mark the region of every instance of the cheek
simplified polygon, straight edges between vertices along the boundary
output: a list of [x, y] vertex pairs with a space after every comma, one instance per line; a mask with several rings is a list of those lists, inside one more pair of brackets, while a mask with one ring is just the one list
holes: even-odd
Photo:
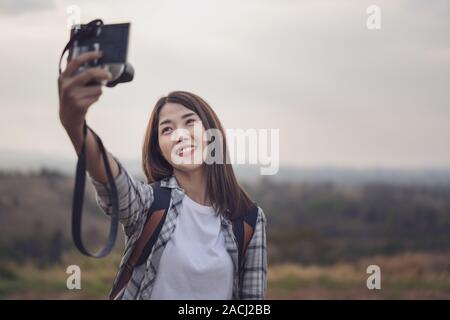
[[195, 129], [192, 135], [195, 142], [195, 145], [199, 146], [206, 147], [207, 143], [206, 138], [206, 136], [204, 140], [203, 138], [205, 133], [205, 129], [203, 127], [201, 130], [195, 131]]
[[159, 146], [161, 150], [163, 156], [166, 160], [170, 162], [171, 156], [172, 146], [172, 142], [168, 136], [160, 136], [159, 139]]
[[207, 139], [205, 139], [201, 141], [202, 149], [205, 150], [207, 148], [208, 144], [208, 143]]

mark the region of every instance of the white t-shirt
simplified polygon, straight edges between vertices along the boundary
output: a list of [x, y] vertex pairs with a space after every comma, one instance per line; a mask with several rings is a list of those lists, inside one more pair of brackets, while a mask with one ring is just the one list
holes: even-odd
[[181, 300], [194, 299], [217, 299], [230, 300], [232, 296], [234, 266], [231, 258], [225, 247], [224, 237], [222, 233], [220, 218], [212, 207], [205, 206], [195, 202], [185, 194], [177, 220], [176, 227], [162, 254], [157, 274], [151, 295], [151, 299], [177, 299]]

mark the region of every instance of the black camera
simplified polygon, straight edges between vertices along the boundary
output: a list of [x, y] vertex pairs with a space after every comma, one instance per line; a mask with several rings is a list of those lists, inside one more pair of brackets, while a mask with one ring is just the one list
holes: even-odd
[[102, 51], [102, 57], [88, 62], [82, 65], [77, 72], [80, 72], [91, 67], [103, 66], [107, 68], [112, 75], [112, 79], [106, 83], [106, 87], [113, 87], [119, 83], [128, 82], [132, 81], [134, 74], [134, 69], [127, 61], [127, 55], [130, 23], [108, 24], [103, 24], [103, 20], [97, 19], [86, 24], [76, 25], [72, 27], [69, 41], [64, 49], [61, 59], [65, 52], [70, 49], [70, 58], [73, 59], [83, 53], [91, 51]]

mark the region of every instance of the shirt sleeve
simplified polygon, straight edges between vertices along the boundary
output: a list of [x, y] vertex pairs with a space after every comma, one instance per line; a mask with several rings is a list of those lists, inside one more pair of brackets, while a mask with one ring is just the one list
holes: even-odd
[[[147, 184], [132, 177], [116, 157], [112, 156], [119, 166], [119, 173], [114, 179], [115, 184], [117, 189], [119, 206], [119, 219], [124, 228], [125, 234], [129, 237], [135, 232], [136, 228], [144, 214], [148, 211], [154, 199], [153, 190], [150, 184]], [[99, 206], [106, 215], [111, 215], [112, 213], [111, 191], [108, 182], [104, 183], [96, 180], [88, 174], [88, 176], [92, 183], [96, 191], [96, 201]]]
[[241, 290], [240, 297], [244, 300], [263, 300], [265, 297], [267, 286], [267, 254], [266, 231], [266, 219], [263, 211], [260, 207], [258, 211], [258, 216], [252, 238], [246, 250], [243, 270]]

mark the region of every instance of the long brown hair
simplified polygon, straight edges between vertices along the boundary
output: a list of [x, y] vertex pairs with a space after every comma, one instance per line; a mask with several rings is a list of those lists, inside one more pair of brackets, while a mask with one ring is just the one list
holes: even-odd
[[218, 150], [223, 152], [223, 158], [225, 163], [219, 163], [205, 164], [207, 182], [206, 189], [213, 206], [218, 212], [223, 213], [230, 219], [235, 219], [241, 214], [247, 212], [255, 206], [248, 195], [237, 182], [232, 165], [229, 163], [228, 152], [225, 133], [221, 124], [216, 114], [206, 101], [200, 97], [192, 93], [184, 91], [174, 91], [165, 96], [160, 98], [157, 102], [150, 117], [147, 127], [143, 145], [142, 162], [143, 168], [147, 179], [147, 183], [158, 181], [173, 174], [173, 168], [163, 156], [159, 146], [158, 137], [159, 112], [166, 103], [176, 103], [180, 104], [196, 113], [200, 118], [206, 130], [213, 128], [219, 130], [221, 134], [223, 150]]

